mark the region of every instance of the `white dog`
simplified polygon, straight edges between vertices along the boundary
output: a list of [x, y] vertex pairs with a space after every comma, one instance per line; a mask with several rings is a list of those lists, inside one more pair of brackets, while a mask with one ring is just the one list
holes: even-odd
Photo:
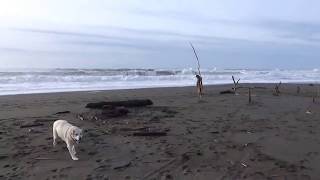
[[66, 144], [72, 159], [74, 160], [78, 160], [79, 158], [76, 157], [75, 144], [78, 144], [80, 141], [82, 137], [82, 131], [81, 129], [77, 127], [72, 125], [65, 120], [56, 120], [53, 125], [53, 147], [54, 145], [55, 147], [57, 138], [60, 137]]

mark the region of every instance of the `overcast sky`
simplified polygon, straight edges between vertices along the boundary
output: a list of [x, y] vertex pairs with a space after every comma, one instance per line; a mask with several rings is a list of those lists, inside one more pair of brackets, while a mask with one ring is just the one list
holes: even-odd
[[192, 41], [198, 52], [202, 67], [207, 68], [217, 67], [222, 68], [320, 68], [320, 0], [267, 0], [263, 1], [255, 0], [191, 0], [95, 0], [8, 0], [0, 2], [0, 68], [46, 68], [50, 67], [85, 68], [175, 68], [196, 67], [196, 62], [188, 42]]

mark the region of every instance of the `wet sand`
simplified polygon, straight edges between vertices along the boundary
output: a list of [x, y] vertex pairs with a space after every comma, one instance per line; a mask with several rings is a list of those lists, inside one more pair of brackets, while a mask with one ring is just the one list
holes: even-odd
[[[320, 179], [320, 98], [313, 104], [312, 97], [316, 92], [316, 87], [307, 84], [301, 85], [301, 93], [297, 94], [297, 85], [291, 84], [282, 84], [280, 97], [272, 95], [274, 84], [250, 84], [249, 86], [266, 87], [252, 90], [252, 103], [248, 103], [247, 89], [239, 89], [239, 95], [227, 94], [219, 94], [221, 90], [231, 89], [232, 85], [206, 86], [204, 98], [200, 102], [193, 87], [144, 89], [134, 90], [96, 91], [4, 96], [0, 96], [0, 179], [101, 179], [117, 180], [124, 179], [155, 179], [202, 180], [223, 179], [227, 180], [244, 179], [258, 180], [262, 179], [289, 180]], [[83, 141], [76, 148], [80, 161], [72, 161], [64, 143], [60, 141], [56, 147], [52, 148], [52, 123], [58, 119], [65, 119], [85, 130]], [[151, 99], [154, 104], [146, 107], [129, 108], [130, 113], [123, 117], [90, 119], [90, 114], [100, 114], [99, 110], [92, 110], [85, 108], [86, 104], [91, 102], [136, 99], [146, 99]], [[145, 128], [154, 129], [166, 132], [166, 136], [153, 137], [133, 136], [134, 133]], [[87, 115], [83, 121], [77, 118], [79, 114]], [[35, 127], [23, 127], [31, 124], [39, 124]], [[63, 111], [70, 111], [70, 113], [55, 114]]]

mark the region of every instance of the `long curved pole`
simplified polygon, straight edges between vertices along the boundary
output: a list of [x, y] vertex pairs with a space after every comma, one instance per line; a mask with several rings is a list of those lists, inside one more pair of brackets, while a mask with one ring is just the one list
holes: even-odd
[[191, 42], [189, 42], [191, 47], [192, 47], [194, 53], [197, 61], [198, 67], [198, 71], [200, 76], [201, 76], [200, 65], [199, 59], [195, 49]]

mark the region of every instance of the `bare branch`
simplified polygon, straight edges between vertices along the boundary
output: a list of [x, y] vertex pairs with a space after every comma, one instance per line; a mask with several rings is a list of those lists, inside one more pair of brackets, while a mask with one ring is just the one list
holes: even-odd
[[236, 83], [233, 75], [232, 78], [233, 81], [235, 85]]
[[280, 87], [282, 83], [280, 80], [280, 83], [276, 85], [275, 86], [275, 93], [274, 91], [273, 95], [278, 96], [279, 96], [281, 92], [280, 91]]
[[189, 42], [191, 47], [192, 47], [194, 53], [197, 61], [198, 69], [198, 75], [196, 75], [197, 81], [197, 88], [199, 97], [201, 100], [201, 98], [203, 94], [203, 86], [201, 73], [200, 68], [200, 64], [198, 56], [194, 47], [191, 42]]
[[199, 59], [195, 49], [192, 43], [190, 42], [189, 42], [191, 47], [192, 47], [194, 53], [197, 61], [198, 67], [198, 72], [201, 77], [200, 64]]
[[300, 86], [297, 86], [297, 94], [300, 94], [301, 89]]
[[250, 104], [252, 102], [251, 91], [252, 88], [250, 86], [248, 89], [249, 93], [248, 91], [249, 101]]
[[234, 84], [233, 91], [234, 89], [234, 94], [237, 95], [236, 90], [237, 92], [238, 86], [240, 80], [239, 78], [236, 82], [234, 76], [233, 75], [232, 78]]

